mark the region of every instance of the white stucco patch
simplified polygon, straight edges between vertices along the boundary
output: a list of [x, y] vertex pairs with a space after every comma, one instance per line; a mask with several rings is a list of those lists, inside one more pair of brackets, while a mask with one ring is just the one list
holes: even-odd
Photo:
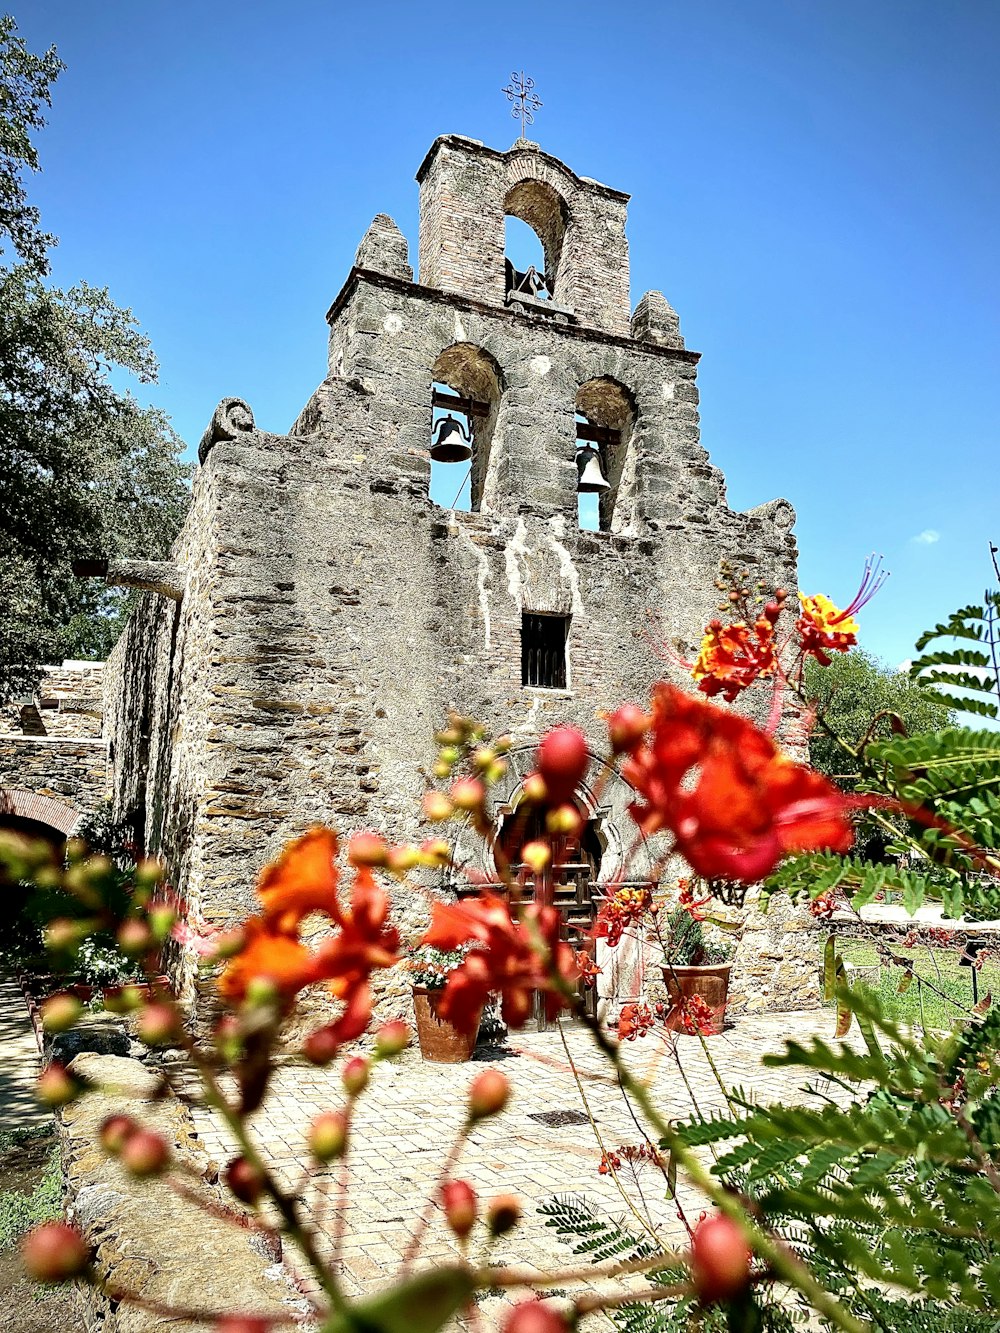
[[668, 401], [672, 401], [675, 396], [675, 386], [673, 382], [668, 381], [663, 383], [661, 387], [662, 397]]
[[385, 316], [382, 327], [386, 334], [390, 336], [396, 336], [403, 331], [404, 321], [398, 313], [392, 312]]
[[510, 541], [506, 544], [504, 554], [510, 597], [520, 609], [523, 605], [522, 588], [522, 578], [519, 557], [527, 555], [526, 535], [527, 531], [523, 518], [519, 516], [514, 534]]
[[529, 369], [536, 377], [541, 377], [549, 373], [551, 366], [551, 361], [549, 357], [544, 355], [539, 355], [532, 358], [529, 363]]
[[560, 540], [565, 534], [565, 521], [560, 514], [548, 519], [552, 535], [549, 540], [558, 559], [561, 573], [570, 586], [573, 614], [583, 614], [584, 608], [579, 589], [579, 578], [570, 553]]
[[463, 342], [468, 341], [467, 333], [460, 316], [456, 311], [454, 323], [454, 336], [456, 341]]

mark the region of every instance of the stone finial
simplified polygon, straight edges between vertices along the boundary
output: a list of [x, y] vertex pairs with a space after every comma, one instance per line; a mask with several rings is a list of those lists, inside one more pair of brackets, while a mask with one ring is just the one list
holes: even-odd
[[240, 433], [251, 432], [255, 429], [253, 412], [247, 403], [237, 398], [224, 398], [216, 408], [211, 421], [200, 442], [198, 452], [199, 462], [203, 464], [213, 445], [219, 441], [235, 439]]
[[660, 291], [649, 291], [640, 300], [631, 318], [631, 331], [633, 338], [662, 346], [683, 349], [685, 344], [680, 332], [679, 317]]
[[390, 215], [379, 213], [373, 220], [361, 242], [355, 257], [355, 267], [374, 271], [407, 281], [413, 281], [413, 270], [409, 263], [407, 241]]
[[155, 593], [175, 601], [181, 601], [183, 597], [186, 573], [185, 569], [168, 560], [117, 559], [108, 562], [106, 581], [109, 586], [129, 587]]

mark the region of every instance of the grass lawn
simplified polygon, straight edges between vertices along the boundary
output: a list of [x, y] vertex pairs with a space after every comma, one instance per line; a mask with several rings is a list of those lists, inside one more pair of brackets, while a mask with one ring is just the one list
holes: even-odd
[[[897, 944], [892, 947], [895, 954], [913, 962], [914, 977], [908, 988], [901, 994], [899, 988], [905, 974], [904, 970], [882, 964], [879, 982], [873, 987], [889, 1015], [906, 1024], [919, 1024], [928, 1028], [947, 1029], [972, 1009], [972, 968], [959, 966], [957, 949], [931, 949], [921, 946], [906, 950]], [[875, 966], [879, 961], [875, 946], [867, 941], [844, 939], [839, 942], [839, 952], [846, 963], [862, 966]], [[979, 1000], [991, 993], [1000, 1004], [1000, 963], [989, 958], [977, 974]]]

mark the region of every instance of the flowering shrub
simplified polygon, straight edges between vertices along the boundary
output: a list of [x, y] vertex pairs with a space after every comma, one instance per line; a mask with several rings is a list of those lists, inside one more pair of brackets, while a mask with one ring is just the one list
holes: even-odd
[[469, 951], [469, 944], [454, 950], [445, 950], [427, 944], [416, 947], [407, 957], [406, 964], [410, 972], [413, 985], [430, 990], [438, 990], [443, 988], [450, 974], [463, 963]]
[[[346, 1165], [357, 1130], [355, 1111], [382, 1062], [398, 1057], [410, 1038], [401, 1020], [381, 1026], [364, 1056], [347, 1050], [370, 1026], [373, 979], [402, 961], [386, 883], [407, 883], [414, 868], [451, 865], [447, 839], [394, 847], [370, 833], [355, 836], [344, 851], [331, 829], [310, 829], [260, 874], [257, 911], [240, 930], [204, 940], [201, 952], [222, 1009], [207, 1046], [196, 1043], [174, 998], [153, 982], [151, 995], [124, 987], [120, 1007], [135, 1010], [147, 1042], [179, 1044], [240, 1148], [222, 1174], [230, 1194], [255, 1211], [254, 1224], [283, 1232], [312, 1270], [320, 1291], [315, 1312], [326, 1333], [436, 1333], [487, 1289], [559, 1287], [566, 1301], [525, 1301], [505, 1320], [505, 1333], [566, 1333], [591, 1311], [606, 1310], [628, 1328], [787, 1329], [792, 1308], [848, 1333], [902, 1325], [931, 1328], [939, 1306], [976, 1330], [1000, 1303], [1000, 1106], [999, 1015], [987, 1004], [960, 1031], [919, 1042], [888, 1020], [874, 1001], [845, 990], [834, 937], [827, 945], [823, 981], [839, 1007], [838, 1032], [856, 1019], [864, 1049], [816, 1041], [766, 1061], [800, 1067], [856, 1090], [847, 1109], [827, 1096], [817, 1107], [753, 1106], [728, 1091], [725, 1112], [680, 1123], [663, 1113], [623, 1059], [620, 1044], [661, 1034], [683, 1080], [678, 1041], [662, 1031], [665, 1007], [637, 1001], [622, 1008], [616, 1039], [587, 1011], [581, 991], [596, 973], [588, 939], [566, 940], [554, 898], [555, 869], [582, 822], [573, 797], [591, 762], [583, 735], [564, 725], [545, 735], [501, 839], [490, 794], [504, 772], [506, 741], [489, 742], [480, 724], [454, 714], [439, 735], [434, 774], [448, 789], [427, 792], [423, 811], [431, 823], [464, 822], [489, 843], [499, 880], [455, 903], [435, 902], [418, 958], [458, 958], [440, 972], [440, 1013], [468, 1029], [488, 994], [499, 993], [506, 1022], [522, 1028], [538, 995], [551, 1018], [569, 1012], [586, 1026], [632, 1113], [643, 1142], [602, 1149], [601, 1170], [620, 1184], [623, 1170], [658, 1172], [689, 1236], [682, 1253], [565, 1201], [549, 1213], [587, 1261], [555, 1273], [490, 1265], [489, 1243], [518, 1227], [522, 1205], [508, 1193], [483, 1203], [456, 1168], [476, 1124], [502, 1110], [511, 1091], [502, 1072], [487, 1069], [472, 1082], [462, 1125], [396, 1274], [384, 1291], [351, 1305], [294, 1192], [283, 1187], [255, 1145], [246, 1120], [267, 1095], [283, 1027], [303, 990], [324, 986], [339, 1011], [301, 1040], [300, 1056], [319, 1065], [339, 1060], [345, 1105], [314, 1117], [307, 1134], [314, 1163]], [[662, 930], [657, 892], [669, 856], [681, 856], [706, 886], [681, 885], [676, 920], [692, 933], [729, 885], [742, 892], [766, 876], [803, 899], [856, 905], [875, 893], [873, 868], [850, 856], [855, 809], [907, 811], [910, 847], [950, 868], [955, 906], [971, 900], [1000, 909], [995, 848], [1000, 842], [1000, 739], [955, 732], [920, 742], [937, 764], [917, 764], [905, 736], [863, 758], [871, 789], [850, 796], [783, 753], [771, 735], [740, 716], [665, 682], [655, 686], [648, 713], [628, 703], [608, 718], [608, 750], [638, 794], [631, 812], [639, 830], [670, 835], [650, 886], [612, 885], [593, 935], [613, 945], [631, 928]], [[38, 848], [5, 836], [0, 859], [9, 878], [58, 879], [82, 908], [75, 922], [52, 922], [48, 943], [63, 954], [80, 945], [80, 922], [113, 935], [155, 975], [161, 945], [192, 930], [158, 888], [159, 868], [143, 862], [123, 897], [107, 862], [73, 846], [64, 874]], [[733, 698], [760, 676], [796, 690], [803, 659], [846, 650], [858, 632], [853, 616], [879, 582], [871, 568], [857, 598], [841, 613], [824, 597], [803, 598], [795, 629], [799, 670], [782, 664], [791, 642], [776, 639], [785, 599], [777, 592], [755, 619], [709, 627], [693, 673], [703, 693]], [[102, 1126], [101, 1146], [136, 1177], [171, 1176], [181, 1170], [172, 1144], [128, 1116], [113, 1116]], [[41, 1280], [103, 1279], [80, 1232], [54, 1222], [27, 1237], [24, 1261]], [[455, 1261], [417, 1267], [432, 1210], [439, 1209], [457, 1242]], [[40, 1079], [39, 1096], [56, 1108], [84, 1092], [70, 1072], [53, 1064]], [[215, 1333], [269, 1333], [281, 1319], [219, 1311]], [[682, 1005], [684, 1029], [700, 1039], [712, 1013], [697, 996]], [[704, 1195], [706, 1215], [689, 1220], [676, 1192], [679, 1174]], [[45, 1015], [52, 1028], [72, 1027], [78, 1012], [70, 997], [55, 997]], [[317, 913], [331, 932], [316, 944], [303, 925]], [[986, 765], [971, 794], [968, 772], [973, 753]], [[200, 1313], [160, 1305], [157, 1313], [205, 1321]], [[603, 1277], [629, 1277], [616, 1290], [592, 1285]], [[748, 613], [746, 590], [736, 589], [731, 605]]]

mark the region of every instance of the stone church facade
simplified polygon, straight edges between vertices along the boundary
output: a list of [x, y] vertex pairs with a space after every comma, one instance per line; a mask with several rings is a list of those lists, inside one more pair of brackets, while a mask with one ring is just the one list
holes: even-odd
[[[169, 563], [110, 568], [107, 578], [149, 590], [105, 668], [105, 729], [114, 806], [208, 924], [230, 923], [252, 909], [255, 875], [289, 837], [321, 821], [347, 833], [368, 828], [398, 839], [428, 836], [418, 814], [436, 729], [451, 706], [514, 738], [506, 803], [512, 803], [540, 732], [571, 721], [589, 736], [596, 759], [580, 796], [588, 821], [591, 891], [620, 877], [642, 878], [647, 862], [624, 863], [633, 838], [623, 782], [601, 783], [602, 710], [647, 698], [653, 681], [676, 672], [657, 651], [657, 633], [690, 655], [717, 606], [720, 559], [794, 591], [797, 559], [791, 505], [779, 498], [743, 514], [727, 507], [724, 481], [699, 441], [697, 354], [685, 348], [676, 314], [659, 292], [648, 292], [630, 312], [625, 194], [582, 176], [526, 140], [501, 153], [465, 137], [436, 139], [419, 170], [420, 224], [416, 278], [401, 233], [386, 215], [376, 217], [329, 312], [329, 372], [286, 435], [258, 427], [248, 404], [224, 398], [201, 443], [190, 511]], [[785, 913], [745, 951], [744, 984], [755, 1005], [802, 1002], [815, 978]], [[430, 497], [432, 425], [446, 406], [472, 437], [469, 510], [444, 508]], [[527, 282], [504, 259], [504, 217], [516, 216], [534, 228], [546, 254], [542, 283]], [[591, 445], [608, 484], [599, 496], [597, 531], [579, 526], [579, 449]], [[399, 904], [413, 931], [427, 914], [425, 894]], [[483, 870], [479, 850], [459, 848]]]

